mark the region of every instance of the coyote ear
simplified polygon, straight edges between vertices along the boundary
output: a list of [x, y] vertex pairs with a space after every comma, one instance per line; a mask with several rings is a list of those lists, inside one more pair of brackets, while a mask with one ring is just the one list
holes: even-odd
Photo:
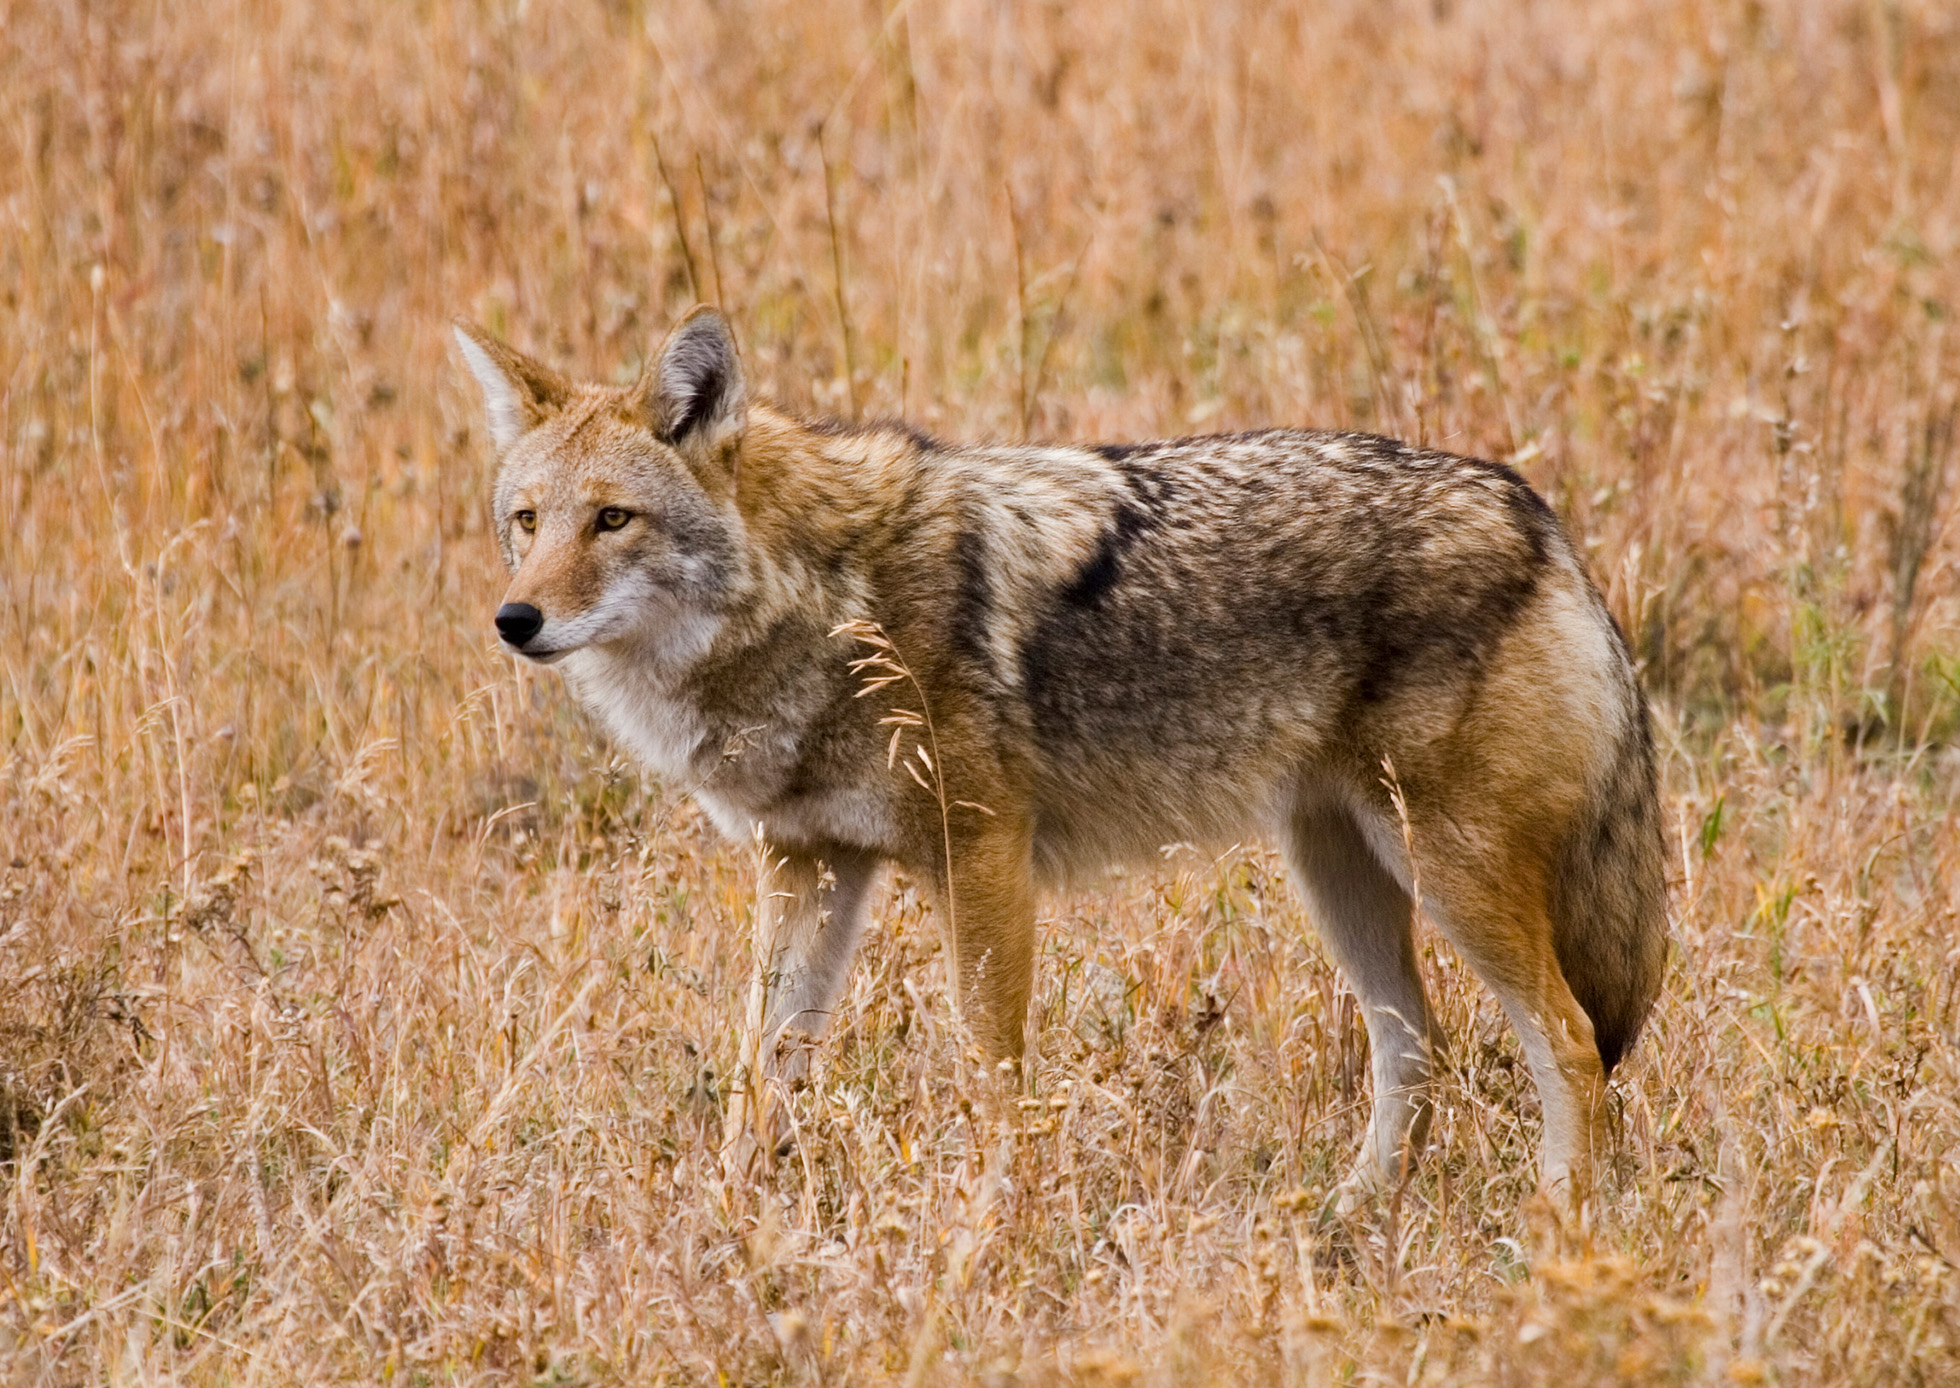
[[703, 306], [690, 313], [670, 334], [660, 351], [645, 388], [645, 407], [656, 435], [671, 448], [710, 451], [741, 427], [746, 413], [746, 392], [735, 346], [725, 321], [716, 310]]
[[482, 392], [489, 435], [500, 454], [565, 404], [572, 392], [568, 382], [550, 369], [508, 347], [466, 321], [457, 318], [453, 324], [459, 348]]

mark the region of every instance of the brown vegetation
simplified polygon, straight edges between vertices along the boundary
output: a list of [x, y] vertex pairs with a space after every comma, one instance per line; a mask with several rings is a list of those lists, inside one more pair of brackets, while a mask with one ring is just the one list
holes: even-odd
[[[1931, 0], [944, 3], [135, 3], [0, 3], [0, 1378], [8, 1382], [932, 1382], [1941, 1383], [1960, 1377], [1960, 824], [1960, 529], [1953, 516], [1960, 227], [1960, 16]], [[485, 456], [446, 323], [461, 311], [569, 368], [627, 372], [697, 296], [729, 310], [760, 389], [806, 411], [903, 414], [944, 433], [1122, 438], [1273, 423], [1352, 425], [1517, 462], [1581, 534], [1658, 702], [1673, 839], [1678, 952], [1652, 1026], [1612, 1087], [1623, 1139], [1605, 1216], [1582, 1238], [1529, 1204], [1535, 1104], [1502, 1016], [1432, 936], [1431, 984], [1456, 1046], [1425, 1168], [1335, 1248], [1309, 1217], [1363, 1123], [1361, 1028], [1266, 851], [1168, 856], [1161, 872], [1048, 906], [1036, 1097], [1009, 1111], [968, 1094], [931, 926], [899, 883], [798, 1109], [799, 1150], [764, 1182], [725, 1176], [715, 1152], [741, 1038], [754, 862], [598, 744], [555, 685], [495, 653]]]

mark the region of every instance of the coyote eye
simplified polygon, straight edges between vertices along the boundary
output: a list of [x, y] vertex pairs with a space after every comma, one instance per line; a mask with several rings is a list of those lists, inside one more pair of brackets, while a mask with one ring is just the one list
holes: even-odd
[[631, 518], [631, 513], [624, 509], [616, 506], [601, 509], [597, 518], [596, 527], [600, 532], [616, 531], [624, 527]]
[[526, 533], [535, 533], [537, 522], [536, 512], [529, 510], [521, 510], [513, 513], [513, 518], [518, 527]]

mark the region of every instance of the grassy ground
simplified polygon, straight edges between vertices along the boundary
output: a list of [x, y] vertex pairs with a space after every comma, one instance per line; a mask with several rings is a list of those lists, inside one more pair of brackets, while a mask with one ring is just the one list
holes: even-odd
[[[1960, 751], [1960, 527], [1952, 521], [1960, 263], [1960, 17], [1934, 0], [1605, 0], [1598, 4], [1207, 0], [569, 3], [0, 0], [0, 1379], [8, 1383], [623, 1382], [1953, 1383], [1960, 1374]], [[1302, 1212], [1359, 1138], [1366, 1041], [1269, 852], [1187, 855], [1046, 908], [1037, 1100], [1008, 1112], [969, 1095], [930, 920], [898, 882], [798, 1113], [799, 1154], [761, 1182], [724, 1174], [715, 1155], [740, 1041], [756, 863], [597, 739], [555, 685], [495, 653], [485, 450], [446, 324], [463, 312], [571, 369], [631, 374], [672, 316], [699, 297], [727, 307], [761, 388], [806, 411], [903, 414], [947, 435], [1131, 437], [1277, 423], [1348, 424], [1514, 461], [1569, 518], [1640, 656], [1662, 730], [1677, 946], [1662, 1003], [1612, 1093], [1620, 1138], [1605, 1216], [1585, 1239], [1530, 1202], [1536, 1102], [1497, 1008], [1441, 945], [1424, 963], [1455, 1044], [1425, 1168], [1334, 1257]]]

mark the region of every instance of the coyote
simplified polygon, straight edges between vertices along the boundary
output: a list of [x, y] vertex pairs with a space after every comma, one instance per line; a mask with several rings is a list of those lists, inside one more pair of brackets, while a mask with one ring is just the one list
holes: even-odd
[[[1624, 640], [1553, 511], [1509, 468], [1359, 434], [1288, 429], [1104, 446], [945, 444], [902, 424], [805, 421], [751, 400], [725, 320], [703, 307], [675, 326], [638, 384], [622, 389], [574, 382], [458, 320], [457, 343], [479, 385], [497, 458], [494, 523], [512, 579], [494, 625], [511, 652], [560, 670], [577, 700], [646, 767], [693, 792], [722, 832], [763, 838], [776, 869], [760, 923], [777, 951], [766, 971], [765, 1057], [788, 1028], [818, 1032], [838, 996], [883, 863], [922, 883], [947, 927], [961, 1003], [997, 1056], [1020, 1058], [1035, 955], [1036, 890], [1175, 843], [1216, 844], [1263, 832], [1277, 840], [1326, 949], [1360, 1000], [1371, 1046], [1373, 1105], [1361, 1152], [1333, 1202], [1345, 1211], [1396, 1179], [1424, 1139], [1435, 1032], [1412, 940], [1413, 897], [1497, 997], [1517, 1031], [1543, 1103], [1542, 1181], [1583, 1201], [1602, 1127], [1603, 1078], [1628, 1049], [1659, 990], [1666, 950], [1662, 833], [1648, 715]], [[891, 762], [892, 718], [930, 723], [930, 777]], [[866, 680], [865, 633], [904, 680]]]

